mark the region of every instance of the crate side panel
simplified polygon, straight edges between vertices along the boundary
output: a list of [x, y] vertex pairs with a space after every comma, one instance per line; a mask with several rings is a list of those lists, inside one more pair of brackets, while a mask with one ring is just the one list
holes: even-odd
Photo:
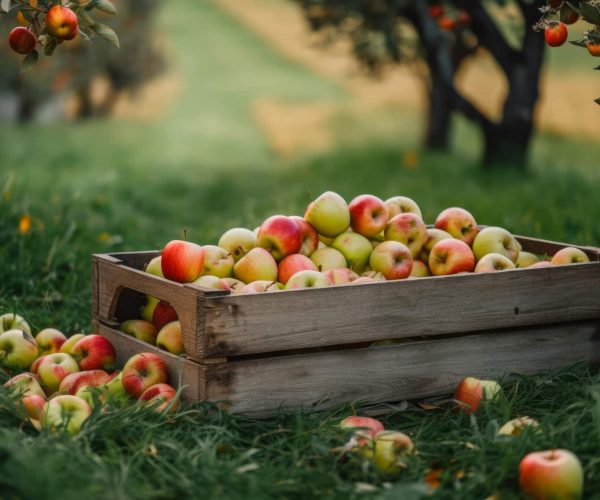
[[230, 400], [232, 411], [262, 416], [302, 408], [306, 410], [320, 410], [351, 402], [379, 403], [451, 393], [459, 380], [466, 376], [493, 377], [512, 372], [533, 374], [581, 361], [600, 363], [600, 321], [587, 321], [508, 331], [411, 342], [387, 346], [269, 358], [235, 362], [209, 367], [207, 375], [207, 395], [210, 400]]
[[600, 318], [600, 262], [548, 268], [515, 270], [484, 274], [470, 274], [384, 282], [356, 286], [352, 285], [251, 295], [205, 298], [205, 356], [230, 356], [357, 343], [384, 339], [416, 337], [476, 331], [497, 328], [519, 327], [585, 319]]

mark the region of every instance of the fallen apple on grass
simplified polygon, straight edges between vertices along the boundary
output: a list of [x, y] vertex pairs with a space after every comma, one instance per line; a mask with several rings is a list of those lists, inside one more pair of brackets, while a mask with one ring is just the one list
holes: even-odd
[[[165, 383], [159, 383], [150, 387], [143, 392], [139, 398], [139, 401], [144, 401], [148, 404], [154, 406], [155, 411], [161, 413], [167, 409], [175, 397], [177, 392], [173, 387]], [[177, 399], [169, 409], [169, 413], [173, 412], [179, 407], [179, 402]]]
[[42, 357], [40, 362], [37, 366], [37, 375], [47, 395], [50, 395], [58, 391], [62, 381], [70, 374], [79, 372], [79, 367], [76, 361], [71, 355], [64, 353], [54, 353]]
[[96, 334], [92, 334], [86, 336], [78, 341], [72, 349], [71, 354], [78, 363], [81, 370], [89, 370], [100, 369], [108, 371], [112, 371], [115, 367], [116, 361], [116, 353], [114, 348], [110, 342], [105, 338]]
[[75, 396], [69, 395], [59, 395], [47, 401], [42, 410], [40, 422], [42, 428], [55, 432], [63, 427], [69, 433], [74, 434], [79, 431], [83, 423], [92, 413], [91, 409], [87, 402]]
[[582, 465], [577, 456], [568, 450], [560, 449], [554, 449], [529, 453], [521, 461], [519, 467], [519, 484], [522, 493], [528, 497], [537, 500], [566, 499], [577, 499], [582, 498], [584, 478]]
[[39, 352], [39, 356], [59, 352], [63, 344], [67, 341], [67, 337], [63, 333], [56, 329], [52, 328], [47, 328], [42, 330], [36, 335], [35, 339]]
[[492, 380], [483, 380], [473, 377], [466, 377], [458, 384], [455, 390], [454, 398], [459, 404], [459, 408], [466, 413], [475, 413], [478, 409], [482, 401], [494, 399], [502, 390], [499, 384]]
[[511, 420], [505, 423], [498, 431], [498, 435], [513, 436], [518, 436], [522, 434], [523, 430], [527, 427], [537, 428], [539, 424], [536, 420], [526, 416], [522, 416]]
[[151, 353], [139, 353], [130, 358], [125, 365], [121, 374], [121, 380], [123, 387], [128, 394], [137, 399], [144, 391], [153, 385], [168, 382], [168, 372], [166, 364], [157, 354]]
[[13, 313], [7, 313], [0, 315], [0, 334], [10, 330], [21, 330], [31, 335], [31, 329], [29, 325], [25, 319], [21, 316], [17, 314]]
[[13, 370], [27, 370], [38, 356], [38, 346], [31, 334], [23, 330], [17, 329], [14, 329], [3, 332], [0, 336], [0, 366]]
[[377, 433], [374, 439], [373, 462], [376, 468], [381, 472], [385, 474], [394, 474], [406, 467], [406, 457], [414, 452], [414, 444], [409, 436], [401, 432], [390, 430]]
[[4, 387], [10, 390], [11, 394], [26, 396], [31, 396], [35, 395], [45, 397], [45, 393], [40, 384], [38, 377], [34, 373], [24, 372], [13, 377], [3, 384]]

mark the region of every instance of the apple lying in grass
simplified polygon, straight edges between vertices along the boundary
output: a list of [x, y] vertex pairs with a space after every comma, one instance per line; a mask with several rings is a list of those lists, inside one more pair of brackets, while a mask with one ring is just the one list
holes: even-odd
[[130, 358], [125, 365], [121, 374], [121, 379], [123, 387], [128, 394], [137, 399], [144, 391], [153, 385], [168, 382], [168, 372], [166, 364], [157, 354], [151, 353], [139, 353]]
[[10, 330], [14, 330], [14, 329], [23, 331], [31, 335], [31, 329], [29, 325], [25, 319], [21, 316], [17, 314], [11, 313], [7, 313], [0, 315], [0, 334]]
[[12, 329], [0, 334], [0, 366], [13, 370], [24, 370], [28, 369], [38, 356], [38, 347], [33, 337], [25, 331], [18, 329]]
[[161, 267], [164, 277], [167, 279], [182, 283], [187, 283], [192, 282], [199, 277], [204, 268], [204, 249], [199, 245], [187, 241], [177, 240], [171, 240], [165, 247], [161, 256]]
[[32, 420], [36, 421], [40, 421], [43, 409], [46, 403], [45, 397], [38, 395], [29, 395], [23, 397], [21, 401], [26, 412], [28, 417]]
[[515, 264], [509, 258], [504, 255], [497, 253], [490, 253], [483, 256], [477, 263], [474, 270], [475, 273], [485, 273], [499, 271], [504, 270], [515, 269]]
[[63, 429], [72, 434], [78, 433], [83, 423], [91, 414], [91, 409], [87, 402], [75, 396], [69, 395], [59, 395], [47, 401], [42, 411], [40, 423], [42, 428], [50, 430], [54, 432], [58, 430]]
[[49, 395], [59, 390], [60, 385], [64, 378], [73, 373], [79, 372], [79, 366], [75, 360], [71, 355], [64, 353], [54, 353], [42, 357], [40, 362], [37, 366], [37, 374], [46, 393]]
[[116, 362], [116, 353], [114, 348], [110, 342], [105, 338], [96, 334], [92, 334], [86, 336], [78, 341], [72, 349], [71, 354], [78, 363], [81, 370], [89, 370], [100, 369], [110, 371], [114, 369]]
[[78, 333], [73, 335], [66, 340], [61, 346], [59, 352], [64, 353], [71, 354], [72, 349], [79, 340], [85, 337], [85, 335], [81, 333]]
[[472, 244], [479, 230], [475, 219], [471, 213], [464, 209], [459, 207], [452, 207], [444, 210], [437, 216], [435, 223], [435, 228], [443, 230], [450, 234], [454, 238], [458, 239], [464, 242], [468, 245]]
[[406, 457], [414, 452], [414, 445], [410, 437], [402, 432], [394, 431], [381, 431], [375, 435], [374, 444], [373, 461], [376, 468], [381, 472], [387, 474], [394, 474], [406, 467], [405, 461]]
[[278, 276], [278, 267], [274, 257], [264, 248], [257, 247], [252, 249], [237, 262], [234, 267], [234, 273], [236, 278], [246, 283], [250, 283], [254, 281], [264, 280], [269, 281], [276, 281]]
[[479, 232], [475, 237], [472, 244], [472, 249], [477, 261], [481, 260], [486, 254], [494, 253], [504, 255], [514, 263], [517, 261], [520, 249], [517, 240], [510, 232], [503, 228], [499, 227], [486, 227]]
[[87, 371], [84, 371], [68, 374], [61, 382], [58, 390], [60, 393], [74, 395], [83, 387], [98, 387], [106, 384], [114, 377], [103, 370], [91, 370]]
[[460, 409], [467, 413], [475, 413], [483, 400], [490, 400], [496, 397], [502, 390], [500, 386], [497, 382], [490, 380], [482, 380], [472, 377], [465, 377], [457, 386], [454, 395], [454, 399], [459, 402]]
[[158, 331], [165, 325], [170, 322], [178, 320], [178, 315], [176, 311], [172, 305], [166, 301], [160, 300], [154, 309], [152, 316], [152, 322]]
[[204, 288], [217, 290], [232, 291], [228, 283], [224, 278], [220, 278], [216, 276], [210, 275], [204, 275], [195, 280], [193, 284]]
[[554, 255], [550, 261], [551, 264], [556, 265], [560, 265], [581, 263], [585, 263], [589, 262], [589, 257], [581, 250], [577, 248], [571, 247], [565, 247], [554, 254]]
[[529, 453], [521, 461], [519, 467], [519, 483], [521, 491], [527, 497], [539, 500], [552, 499], [579, 499], [583, 496], [584, 475], [581, 463], [575, 454], [567, 450], [561, 449], [554, 449]]
[[226, 249], [213, 245], [203, 245], [204, 255], [204, 268], [202, 272], [203, 276], [209, 275], [218, 277], [219, 278], [231, 277], [233, 274], [233, 268], [235, 261], [232, 255]]
[[280, 283], [286, 284], [291, 277], [298, 272], [304, 270], [310, 270], [317, 271], [317, 267], [309, 257], [301, 254], [293, 254], [284, 258], [278, 265], [278, 275]]
[[38, 346], [39, 356], [59, 352], [62, 346], [67, 339], [67, 338], [63, 333], [56, 329], [52, 328], [47, 328], [42, 330], [36, 335], [35, 340]]
[[302, 236], [302, 244], [298, 252], [298, 253], [309, 257], [318, 248], [319, 240], [318, 235], [314, 227], [303, 218], [299, 216], [290, 216], [290, 219], [294, 220], [299, 226]]
[[346, 259], [340, 251], [330, 247], [325, 247], [316, 250], [310, 257], [311, 261], [315, 264], [317, 270], [324, 272], [333, 269], [337, 269], [347, 267]]
[[369, 262], [369, 258], [373, 249], [369, 240], [365, 237], [357, 233], [347, 232], [336, 237], [332, 243], [332, 247], [340, 251], [344, 256], [348, 267], [358, 274], [362, 273]]
[[430, 252], [434, 245], [439, 241], [446, 239], [452, 239], [452, 236], [447, 232], [440, 229], [432, 228], [427, 228], [427, 238], [420, 251], [418, 255], [419, 259], [426, 263], [428, 262]]
[[358, 233], [368, 238], [376, 236], [384, 230], [389, 220], [389, 212], [387, 206], [380, 198], [367, 194], [356, 196], [348, 205], [351, 218], [351, 226], [354, 232]]
[[330, 238], [334, 237], [344, 232], [350, 225], [350, 212], [347, 204], [343, 198], [338, 194], [328, 190], [308, 205], [303, 218], [314, 227], [318, 234]]
[[[145, 401], [147, 404], [155, 406], [155, 411], [161, 413], [167, 409], [176, 395], [176, 390], [171, 386], [165, 383], [159, 383], [150, 387], [143, 392], [139, 398], [139, 401]], [[169, 410], [169, 413], [173, 412], [179, 407], [179, 401], [175, 401]]]
[[304, 270], [296, 273], [290, 278], [285, 286], [286, 290], [309, 288], [316, 288], [325, 287], [330, 284], [326, 276], [322, 272], [311, 270]]
[[418, 205], [415, 201], [408, 197], [404, 196], [395, 196], [386, 200], [385, 203], [388, 209], [390, 219], [396, 215], [402, 213], [413, 213], [417, 215], [422, 220], [422, 213]]
[[155, 344], [158, 332], [156, 327], [153, 323], [143, 320], [133, 319], [124, 321], [120, 326], [121, 331], [140, 340], [148, 343]]
[[367, 436], [373, 439], [379, 432], [384, 431], [384, 425], [378, 420], [370, 417], [354, 416], [350, 416], [343, 419], [340, 423], [340, 429], [359, 432], [361, 436]]
[[438, 276], [455, 274], [465, 272], [472, 272], [475, 267], [475, 257], [470, 247], [460, 239], [444, 239], [436, 243], [432, 249], [429, 256], [429, 268], [432, 274]]
[[427, 228], [424, 222], [415, 213], [401, 213], [391, 218], [386, 226], [384, 236], [386, 240], [392, 240], [402, 243], [408, 247], [413, 257], [416, 258], [428, 238]]
[[233, 258], [236, 263], [238, 261], [251, 250], [257, 246], [257, 238], [254, 232], [246, 228], [237, 227], [226, 231], [220, 238], [218, 242], [218, 246], [226, 250]]
[[181, 329], [181, 325], [179, 321], [174, 321], [162, 327], [157, 336], [156, 341], [156, 346], [173, 354], [178, 355], [185, 353], [182, 333]]
[[387, 280], [403, 279], [410, 275], [413, 265], [413, 258], [411, 252], [407, 246], [397, 241], [384, 241], [373, 250], [370, 256], [369, 263], [372, 270], [381, 273]]
[[3, 384], [4, 387], [10, 390], [11, 394], [16, 394], [24, 396], [33, 396], [35, 395], [45, 397], [45, 394], [36, 375], [32, 373], [26, 372], [27, 373], [22, 373], [13, 377]]
[[114, 375], [105, 385], [105, 397], [108, 397], [108, 399], [128, 399], [129, 395], [125, 389], [122, 382], [122, 371]]
[[265, 220], [260, 227], [257, 236], [257, 245], [267, 250], [277, 262], [281, 261], [286, 256], [298, 253], [303, 243], [303, 235], [298, 224], [294, 220], [289, 217], [281, 215], [274, 215]]
[[538, 422], [536, 420], [526, 416], [522, 416], [511, 420], [505, 423], [498, 431], [498, 435], [514, 436], [518, 436], [522, 434], [523, 430], [527, 427], [531, 427], [534, 428], [539, 426]]

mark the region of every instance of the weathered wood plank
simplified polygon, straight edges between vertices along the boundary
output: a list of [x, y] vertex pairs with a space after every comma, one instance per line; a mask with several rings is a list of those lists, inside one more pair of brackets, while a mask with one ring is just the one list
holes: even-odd
[[124, 265], [140, 270], [144, 270], [146, 265], [154, 258], [160, 255], [160, 252], [157, 250], [150, 250], [146, 251], [122, 252], [117, 252], [109, 254], [104, 254], [121, 260]]
[[93, 324], [95, 331], [110, 341], [117, 351], [117, 366], [121, 369], [130, 357], [142, 352], [151, 352], [161, 357], [169, 369], [169, 382], [174, 387], [185, 386], [182, 392], [182, 397], [187, 400], [194, 401], [201, 401], [206, 400], [204, 381], [205, 371], [203, 366], [183, 357], [173, 355], [119, 331], [117, 324], [108, 325], [98, 320], [94, 320]]
[[240, 361], [206, 367], [206, 396], [211, 400], [229, 400], [231, 411], [259, 416], [267, 416], [281, 411], [326, 409], [350, 402], [374, 403], [418, 398], [451, 393], [459, 380], [466, 376], [494, 377], [513, 372], [533, 374], [581, 361], [600, 363], [600, 321], [587, 321], [508, 331], [500, 331], [398, 344], [389, 346], [354, 349]]
[[355, 286], [351, 285], [242, 296], [236, 295], [205, 299], [205, 356], [231, 356], [316, 347], [384, 339], [439, 335], [496, 328], [520, 327], [600, 317], [600, 262], [546, 268], [512, 270], [486, 274], [469, 274], [384, 282]]

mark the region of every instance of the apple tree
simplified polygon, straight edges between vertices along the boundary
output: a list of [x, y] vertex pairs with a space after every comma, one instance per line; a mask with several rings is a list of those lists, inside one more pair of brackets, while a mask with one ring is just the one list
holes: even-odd
[[[329, 39], [343, 37], [350, 41], [356, 58], [371, 71], [379, 71], [389, 64], [423, 61], [428, 68], [427, 85], [428, 107], [424, 142], [427, 148], [448, 148], [451, 120], [454, 113], [460, 113], [480, 128], [483, 139], [483, 163], [484, 167], [501, 166], [525, 167], [530, 140], [534, 131], [534, 110], [539, 94], [539, 81], [545, 46], [543, 29], [538, 29], [541, 16], [551, 17], [559, 11], [562, 1], [551, 0], [552, 6], [541, 0], [295, 0], [301, 7], [312, 30], [321, 33]], [[457, 72], [465, 61], [481, 49], [485, 49], [494, 59], [507, 81], [508, 89], [501, 106], [502, 111], [498, 120], [488, 116], [471, 100], [458, 89], [454, 82]], [[593, 5], [595, 1], [574, 1], [570, 8], [579, 9], [582, 4]]]

